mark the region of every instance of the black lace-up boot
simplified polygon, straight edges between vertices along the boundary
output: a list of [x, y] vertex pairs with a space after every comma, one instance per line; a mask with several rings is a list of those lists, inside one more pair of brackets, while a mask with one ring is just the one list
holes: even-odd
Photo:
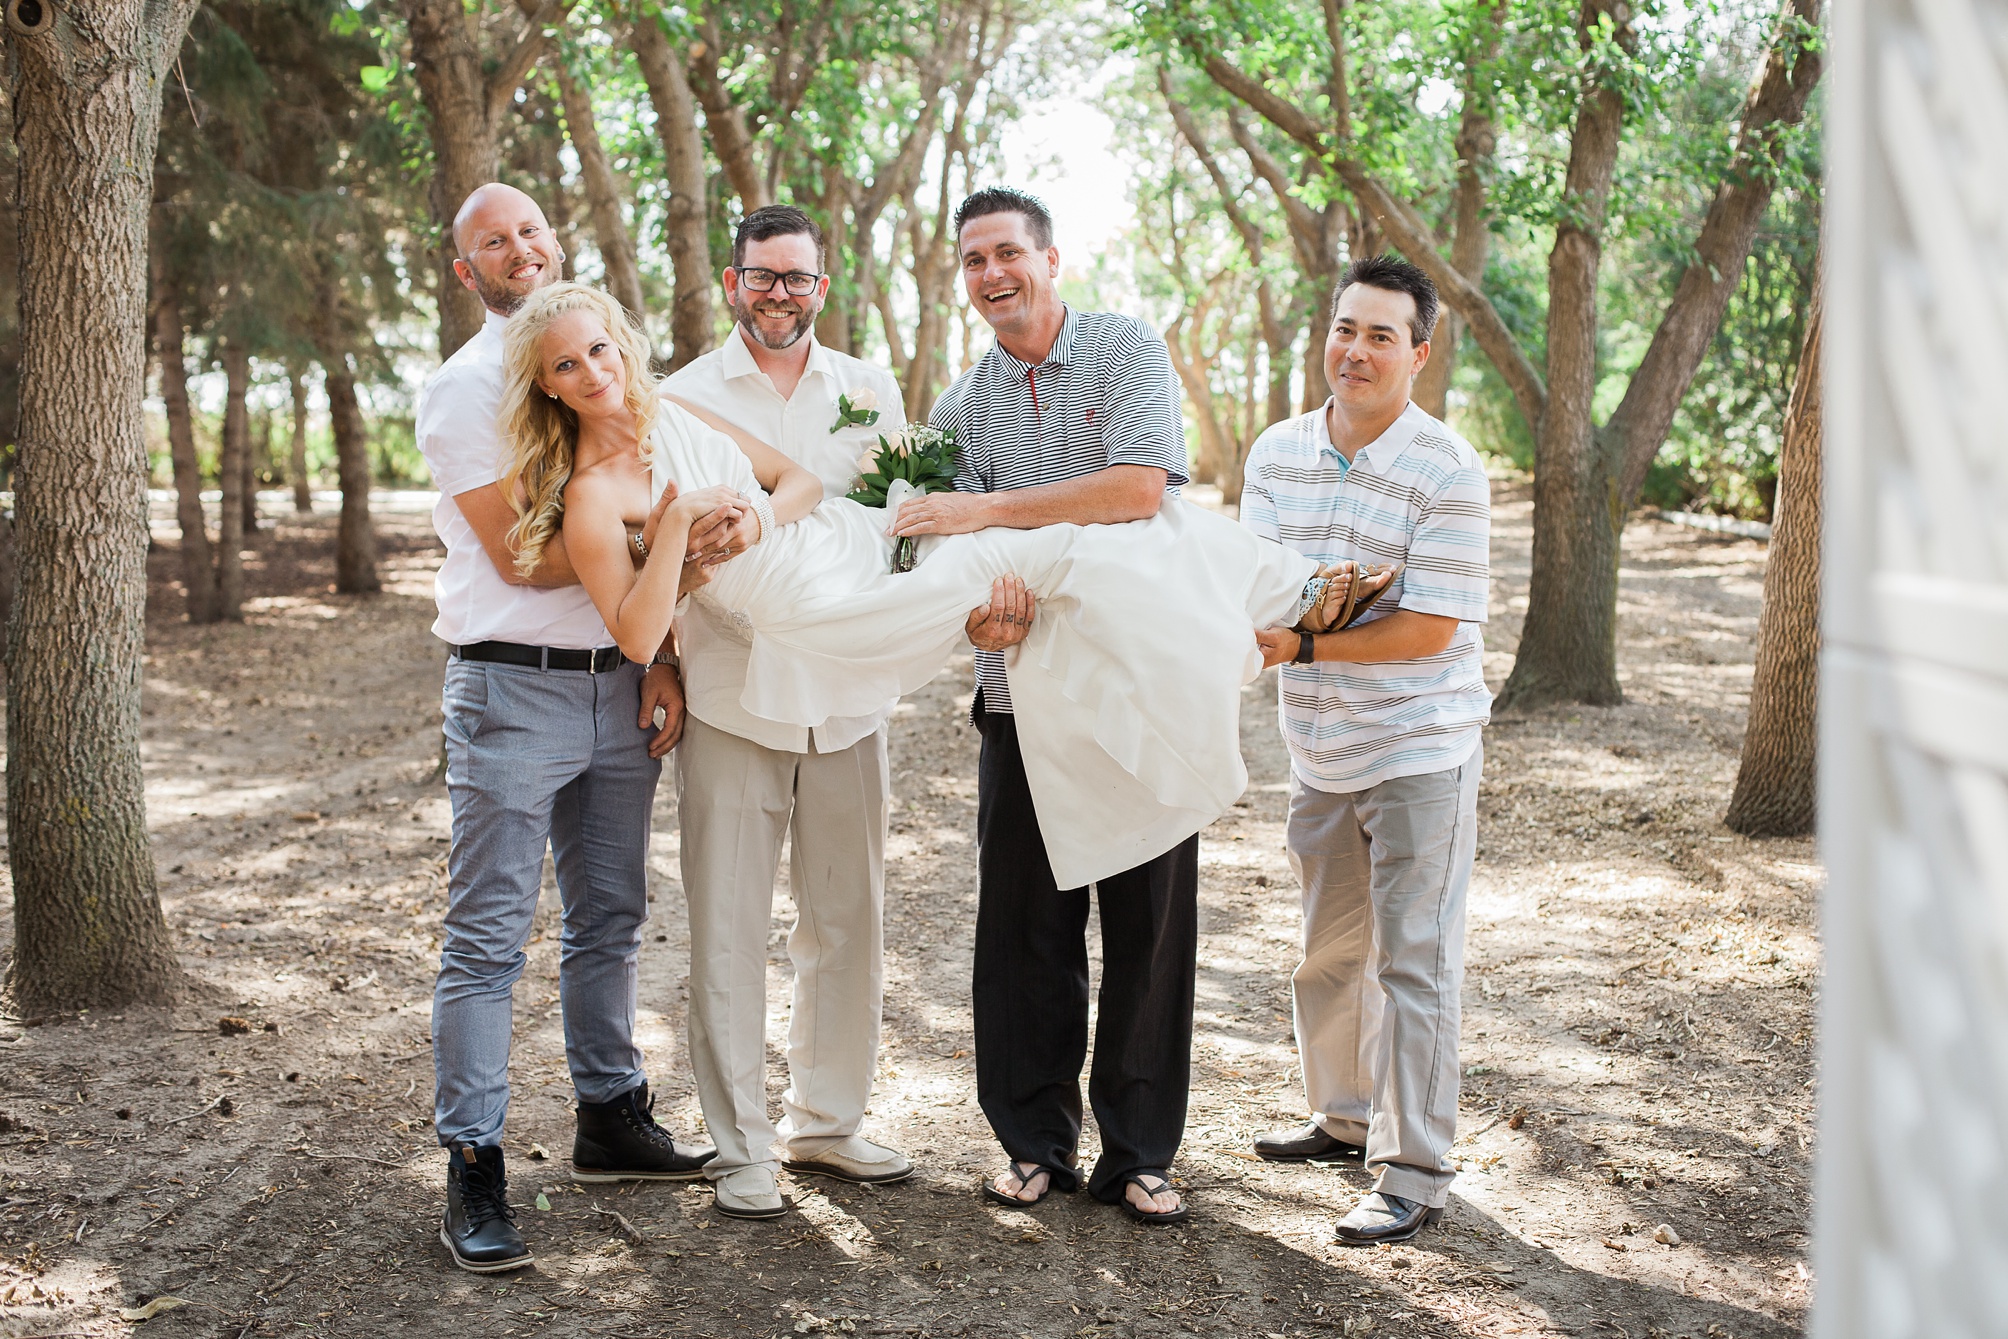
[[533, 1264], [534, 1257], [514, 1223], [515, 1212], [507, 1200], [503, 1151], [498, 1147], [456, 1143], [449, 1146], [447, 1204], [440, 1236], [459, 1268], [478, 1273], [504, 1272]]
[[580, 1100], [573, 1158], [575, 1179], [584, 1182], [609, 1182], [631, 1180], [689, 1180], [701, 1177], [704, 1165], [716, 1155], [711, 1147], [678, 1147], [669, 1132], [655, 1123], [652, 1113], [654, 1102], [645, 1084], [603, 1104]]

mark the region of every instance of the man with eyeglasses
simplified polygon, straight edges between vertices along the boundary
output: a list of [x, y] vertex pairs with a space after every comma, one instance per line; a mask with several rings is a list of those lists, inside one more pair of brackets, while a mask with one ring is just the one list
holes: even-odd
[[[893, 701], [869, 716], [794, 728], [755, 718], [740, 706], [751, 646], [744, 634], [694, 601], [679, 624], [688, 716], [677, 758], [682, 873], [691, 921], [689, 1048], [702, 1108], [719, 1153], [706, 1167], [722, 1214], [759, 1219], [783, 1214], [774, 1144], [790, 1170], [871, 1185], [904, 1179], [914, 1170], [907, 1158], [859, 1135], [876, 1065], [881, 1010], [883, 865], [889, 813], [887, 729]], [[721, 346], [671, 375], [663, 392], [719, 426], [769, 443], [820, 477], [827, 497], [848, 492], [864, 450], [904, 427], [899, 387], [889, 372], [820, 345], [812, 330], [829, 288], [821, 230], [809, 215], [791, 206], [753, 210], [739, 226], [722, 288], [737, 325]], [[788, 940], [795, 978], [781, 1127], [769, 1117], [765, 1088], [766, 959], [776, 871], [784, 838], [792, 837], [790, 883], [798, 914]]]

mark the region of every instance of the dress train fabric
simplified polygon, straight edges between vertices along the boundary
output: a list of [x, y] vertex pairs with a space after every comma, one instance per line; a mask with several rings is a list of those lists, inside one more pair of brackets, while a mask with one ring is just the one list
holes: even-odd
[[[1011, 652], [1007, 670], [1034, 804], [1059, 888], [1080, 887], [1151, 860], [1211, 823], [1242, 794], [1248, 780], [1239, 747], [1240, 688], [1261, 670], [1252, 628], [1290, 621], [1316, 564], [1198, 506], [1168, 496], [1155, 518], [1123, 524], [988, 530], [924, 541], [914, 571], [892, 575], [886, 512], [835, 498], [721, 567], [697, 595], [746, 636], [752, 651], [741, 705], [756, 716], [800, 726], [869, 713], [928, 682], [968, 642], [963, 629], [969, 610], [986, 603], [995, 577], [1015, 572], [1037, 596], [1037, 613], [1027, 639]], [[757, 492], [750, 465], [736, 447], [673, 405], [665, 405], [654, 436], [654, 487], [674, 479], [684, 491], [719, 484]]]

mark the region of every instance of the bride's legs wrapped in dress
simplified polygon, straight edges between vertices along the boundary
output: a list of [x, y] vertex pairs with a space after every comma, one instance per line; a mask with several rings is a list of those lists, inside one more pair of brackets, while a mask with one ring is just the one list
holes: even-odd
[[748, 632], [753, 648], [742, 704], [757, 716], [800, 725], [866, 712], [929, 681], [966, 642], [963, 622], [1001, 574], [1016, 573], [1040, 602], [1029, 636], [1011, 655], [1008, 671], [1017, 714], [1038, 727], [1025, 732], [1025, 767], [1058, 887], [1078, 887], [1132, 868], [1180, 843], [1225, 811], [1247, 785], [1238, 742], [1239, 689], [1261, 669], [1253, 628], [1291, 622], [1301, 612], [1313, 562], [1254, 536], [1226, 518], [1171, 497], [1154, 518], [1125, 524], [988, 530], [938, 540], [912, 573], [890, 574], [884, 513], [833, 501], [725, 567], [703, 595]]

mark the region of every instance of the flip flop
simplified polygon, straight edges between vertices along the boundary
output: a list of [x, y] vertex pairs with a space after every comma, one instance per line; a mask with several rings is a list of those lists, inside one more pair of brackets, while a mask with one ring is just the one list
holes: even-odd
[[[1190, 1207], [1182, 1201], [1177, 1208], [1169, 1211], [1151, 1211], [1139, 1208], [1124, 1195], [1117, 1201], [1124, 1211], [1136, 1221], [1156, 1225], [1166, 1225], [1186, 1221], [1190, 1216]], [[1166, 1174], [1156, 1169], [1141, 1169], [1127, 1174], [1118, 1182], [1119, 1187], [1134, 1184], [1149, 1197], [1175, 1190]], [[1146, 1178], [1156, 1179], [1157, 1184], [1151, 1185]]]
[[1042, 1172], [1048, 1175], [1047, 1185], [1034, 1199], [1027, 1200], [999, 1191], [987, 1177], [981, 1182], [981, 1193], [985, 1198], [1012, 1208], [1025, 1209], [1034, 1206], [1053, 1193], [1057, 1186], [1057, 1174], [1038, 1163], [1014, 1161], [1010, 1165], [1011, 1173], [1017, 1180], [1021, 1188], [1028, 1186], [1031, 1179]]
[[1335, 628], [1345, 628], [1357, 623], [1363, 614], [1384, 596], [1393, 586], [1396, 579], [1405, 567], [1405, 563], [1396, 563], [1386, 571], [1381, 584], [1374, 590], [1358, 597], [1341, 621], [1335, 624]]

